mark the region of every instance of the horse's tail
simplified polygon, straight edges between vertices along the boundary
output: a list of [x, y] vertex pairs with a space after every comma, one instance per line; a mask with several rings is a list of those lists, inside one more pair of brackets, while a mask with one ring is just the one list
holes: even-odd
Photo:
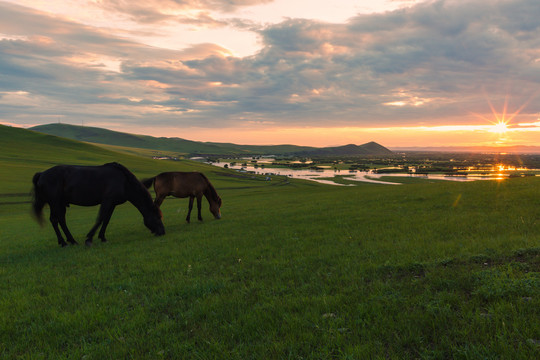
[[33, 197], [32, 206], [32, 212], [37, 222], [42, 226], [44, 225], [44, 221], [42, 211], [46, 203], [43, 199], [41, 188], [39, 187], [38, 183], [41, 173], [37, 172], [33, 177], [32, 181], [34, 186], [32, 193]]
[[156, 177], [154, 177], [150, 178], [141, 180], [141, 182], [146, 188], [150, 188], [154, 182], [154, 181]]

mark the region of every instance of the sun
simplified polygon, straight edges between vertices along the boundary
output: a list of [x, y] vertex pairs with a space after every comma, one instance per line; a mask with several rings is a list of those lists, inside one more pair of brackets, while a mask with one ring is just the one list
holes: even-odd
[[491, 126], [490, 130], [488, 131], [499, 134], [501, 135], [504, 134], [508, 131], [509, 131], [508, 123], [507, 122], [503, 120], [499, 120], [498, 122]]
[[474, 115], [492, 124], [485, 126], [486, 130], [499, 136], [499, 140], [504, 141], [508, 140], [507, 137], [514, 127], [513, 128], [512, 122], [528, 104], [531, 101], [532, 97], [526, 102], [518, 108], [515, 112], [511, 113], [508, 112], [509, 99], [509, 95], [506, 95], [501, 113], [498, 113], [493, 104], [486, 96], [486, 99], [490, 108], [492, 112], [493, 118], [489, 118], [483, 115], [475, 114]]

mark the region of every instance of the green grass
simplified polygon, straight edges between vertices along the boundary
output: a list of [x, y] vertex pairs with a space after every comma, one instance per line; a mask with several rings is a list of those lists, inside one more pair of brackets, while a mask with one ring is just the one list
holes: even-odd
[[[442, 182], [386, 186], [365, 184], [355, 187], [327, 186], [305, 181], [268, 182], [201, 167], [208, 173], [223, 199], [222, 220], [213, 220], [204, 201], [203, 222], [185, 223], [187, 200], [167, 198], [162, 207], [167, 235], [154, 238], [143, 225], [141, 216], [130, 203], [118, 206], [108, 228], [108, 243], [60, 248], [50, 225], [42, 229], [29, 217], [29, 203], [0, 204], [0, 359], [120, 359], [124, 358], [271, 359], [531, 359], [540, 356], [540, 178], [531, 178], [465, 183]], [[204, 166], [188, 162], [161, 162], [94, 150], [97, 164], [115, 157], [141, 177], [167, 168]], [[44, 167], [22, 156], [11, 164], [12, 177], [0, 179], [2, 186], [19, 193], [30, 186], [27, 168]], [[98, 209], [73, 206], [68, 209], [68, 223], [75, 237], [82, 240], [95, 218]], [[77, 155], [68, 150], [57, 154], [52, 150], [39, 161], [72, 162]]]
[[217, 143], [193, 141], [177, 138], [171, 138], [155, 137], [143, 135], [138, 135], [113, 131], [101, 128], [80, 126], [65, 124], [54, 124], [41, 125], [31, 128], [34, 130], [49, 134], [80, 141], [129, 147], [143, 149], [147, 149], [186, 154], [250, 154], [254, 153], [271, 154], [279, 154], [312, 150], [315, 148], [302, 146], [286, 145], [273, 145], [267, 146], [245, 145], [240, 145], [229, 143]]

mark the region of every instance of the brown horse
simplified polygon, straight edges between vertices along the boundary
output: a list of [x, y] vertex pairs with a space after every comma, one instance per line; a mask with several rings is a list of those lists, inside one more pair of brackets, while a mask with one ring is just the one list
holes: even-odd
[[204, 195], [210, 204], [210, 211], [217, 220], [221, 218], [220, 208], [222, 204], [222, 201], [215, 189], [205, 175], [199, 172], [164, 172], [152, 178], [143, 180], [142, 183], [149, 189], [153, 182], [156, 195], [154, 204], [159, 208], [166, 196], [171, 195], [178, 198], [184, 198], [189, 197], [189, 209], [186, 220], [189, 224], [194, 199], [197, 198], [198, 216], [198, 220], [202, 222], [201, 209], [202, 196]]

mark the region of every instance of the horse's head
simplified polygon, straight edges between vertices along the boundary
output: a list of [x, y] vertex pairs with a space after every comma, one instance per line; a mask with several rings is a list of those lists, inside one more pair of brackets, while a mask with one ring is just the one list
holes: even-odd
[[222, 201], [220, 197], [218, 196], [216, 201], [214, 201], [210, 202], [210, 212], [214, 215], [215, 219], [220, 219], [221, 217], [220, 206], [221, 208], [222, 202]]
[[158, 236], [164, 235], [165, 231], [164, 226], [162, 222], [162, 215], [160, 209], [154, 205], [151, 210], [144, 218], [144, 223], [147, 228], [151, 230], [152, 233]]

